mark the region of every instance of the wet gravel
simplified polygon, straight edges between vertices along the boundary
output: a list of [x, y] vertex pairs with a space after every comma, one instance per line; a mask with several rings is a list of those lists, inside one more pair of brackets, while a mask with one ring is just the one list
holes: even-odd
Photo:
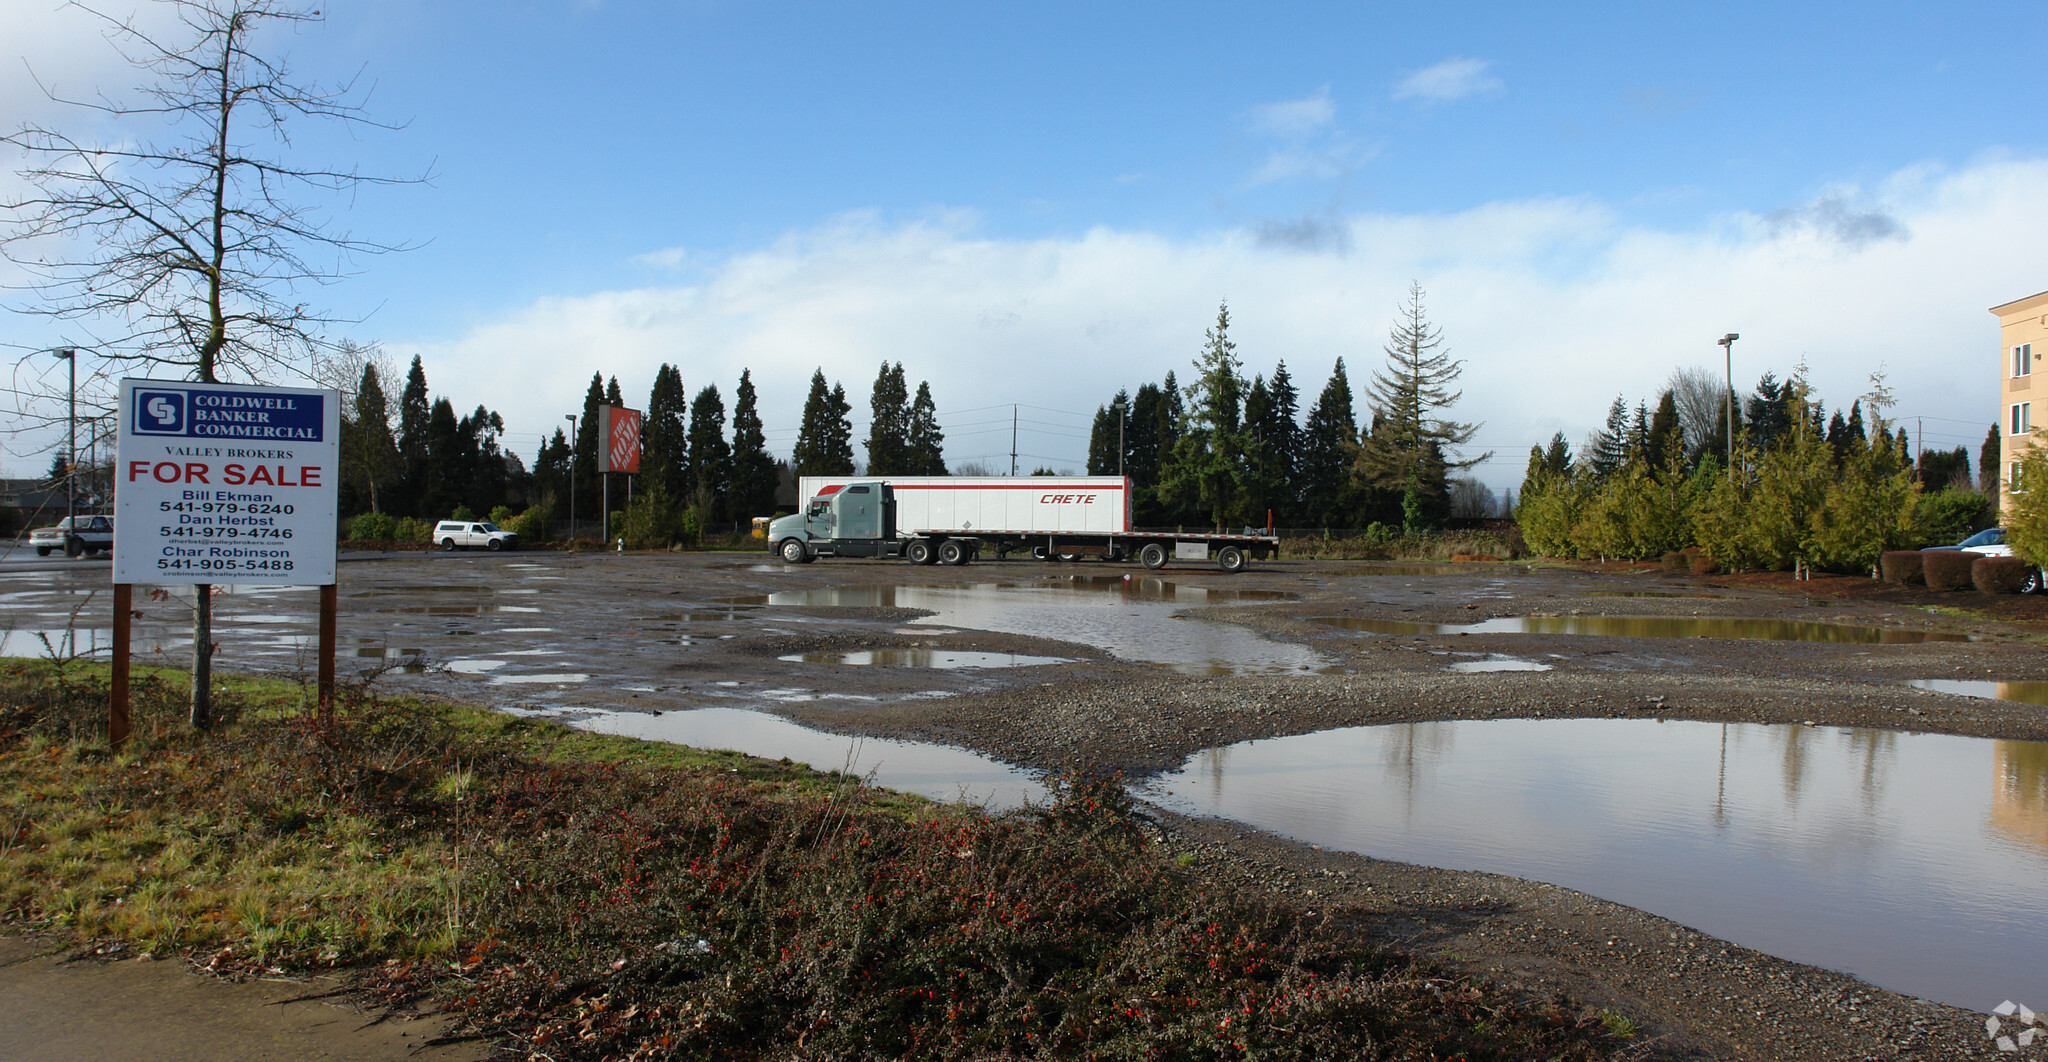
[[[423, 666], [378, 677], [377, 682], [507, 706], [671, 710], [717, 705], [763, 708], [826, 730], [947, 742], [1029, 768], [1120, 770], [1135, 779], [1176, 768], [1205, 747], [1340, 727], [1452, 719], [1622, 717], [1850, 726], [2048, 741], [2048, 708], [1911, 690], [1906, 678], [2048, 679], [2048, 600], [1882, 587], [1866, 579], [1672, 576], [1638, 567], [1459, 565], [1412, 571], [1355, 562], [1276, 562], [1234, 577], [1206, 568], [1012, 562], [949, 568], [848, 560], [790, 567], [743, 555], [530, 554], [409, 556], [342, 565], [342, 630], [350, 645], [418, 647]], [[1652, 1057], [1774, 1060], [2007, 1058], [1985, 1036], [1983, 1015], [1890, 993], [1847, 976], [1773, 958], [1575, 891], [1497, 875], [1436, 869], [1319, 850], [1236, 825], [1157, 814], [1159, 837], [1203, 872], [1272, 891], [1305, 906], [1362, 920], [1390, 941], [1517, 992], [1564, 995], [1640, 1022]], [[1279, 602], [1186, 609], [1184, 623], [1224, 624], [1279, 645], [1313, 649], [1321, 674], [1189, 676], [1083, 644], [917, 622], [927, 611], [892, 607], [734, 606], [764, 593], [846, 586], [960, 586], [1076, 573], [1169, 580], [1184, 587], [1281, 592]], [[1771, 619], [1974, 635], [1979, 641], [1895, 645], [1517, 634], [1366, 635], [1317, 621], [1332, 616], [1454, 624], [1530, 614]], [[877, 648], [934, 648], [1066, 657], [1059, 665], [959, 671], [787, 663], [788, 654]], [[303, 671], [306, 657], [229, 640], [221, 667]], [[1495, 654], [1547, 664], [1548, 672], [1448, 673], [1448, 664]], [[492, 686], [491, 677], [522, 671], [588, 674], [588, 680]], [[402, 610], [422, 603], [513, 605], [519, 611], [440, 615]], [[437, 663], [485, 655], [505, 664], [489, 674], [453, 673]], [[279, 603], [229, 597], [222, 614], [278, 611]], [[263, 629], [289, 637], [311, 626], [296, 613]]]

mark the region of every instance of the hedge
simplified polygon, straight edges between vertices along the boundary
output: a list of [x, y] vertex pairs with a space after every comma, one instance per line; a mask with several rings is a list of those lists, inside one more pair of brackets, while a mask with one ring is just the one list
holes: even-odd
[[1887, 551], [1880, 556], [1880, 567], [1883, 581], [1888, 584], [1903, 585], [1925, 585], [1922, 564], [1922, 552], [1917, 550]]
[[1921, 562], [1924, 582], [1927, 587], [1934, 590], [1960, 590], [1973, 586], [1971, 573], [1973, 565], [1979, 558], [1978, 554], [1956, 550], [1921, 550]]
[[1984, 556], [1977, 559], [1971, 567], [1971, 578], [1977, 590], [1989, 593], [2018, 593], [2023, 589], [2034, 567], [2028, 561], [2015, 557]]

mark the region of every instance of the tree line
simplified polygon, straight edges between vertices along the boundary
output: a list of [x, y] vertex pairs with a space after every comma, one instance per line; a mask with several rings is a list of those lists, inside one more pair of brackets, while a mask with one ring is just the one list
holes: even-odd
[[1871, 390], [1831, 414], [1811, 389], [1803, 364], [1784, 382], [1768, 371], [1748, 396], [1738, 396], [1704, 368], [1677, 371], [1654, 405], [1613, 400], [1603, 427], [1584, 442], [1575, 456], [1561, 432], [1546, 446], [1532, 446], [1515, 516], [1528, 546], [1547, 556], [1642, 559], [1695, 546], [1719, 564], [1738, 568], [1868, 570], [1884, 551], [1953, 542], [1994, 519], [2000, 436], [1994, 424], [1979, 455], [1979, 475], [1972, 479], [1968, 448], [1913, 454], [1906, 429], [1885, 418], [1894, 400], [1881, 371], [1871, 374]]
[[1283, 359], [1271, 373], [1246, 379], [1231, 329], [1230, 307], [1223, 303], [1193, 364], [1194, 376], [1184, 390], [1173, 371], [1160, 383], [1121, 391], [1096, 411], [1090, 435], [1088, 469], [1090, 475], [1128, 475], [1134, 483], [1134, 521], [1142, 526], [1267, 524], [1289, 527], [1362, 528], [1377, 524], [1413, 532], [1440, 525], [1452, 514], [1459, 486], [1455, 476], [1491, 455], [1457, 460], [1452, 451], [1470, 441], [1479, 426], [1448, 419], [1444, 414], [1462, 395], [1451, 388], [1463, 371], [1424, 309], [1424, 290], [1413, 284], [1384, 345], [1385, 366], [1373, 375], [1365, 390], [1369, 416], [1361, 425], [1345, 363], [1341, 356], [1304, 420], [1298, 390]]

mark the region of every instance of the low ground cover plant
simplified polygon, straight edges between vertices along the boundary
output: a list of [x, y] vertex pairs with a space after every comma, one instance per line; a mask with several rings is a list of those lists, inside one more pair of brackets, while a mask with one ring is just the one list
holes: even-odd
[[1518, 1003], [1369, 944], [1364, 924], [1339, 912], [1310, 913], [1221, 887], [1156, 851], [1116, 778], [1070, 778], [1047, 804], [1005, 814], [924, 802], [795, 765], [609, 738], [462, 708], [354, 695], [325, 723], [292, 687], [251, 687], [213, 733], [181, 730], [175, 675], [138, 681], [135, 738], [117, 753], [95, 742], [105, 696], [98, 675], [0, 661], [0, 908], [8, 919], [261, 966], [369, 964], [387, 989], [439, 1001], [473, 1032], [547, 1058], [1159, 1058], [1590, 1059], [1610, 1056], [1622, 1042], [1598, 1013], [1551, 1003]]

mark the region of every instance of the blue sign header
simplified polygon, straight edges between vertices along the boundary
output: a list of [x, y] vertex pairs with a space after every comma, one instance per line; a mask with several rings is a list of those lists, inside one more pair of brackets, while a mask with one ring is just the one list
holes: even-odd
[[224, 439], [289, 442], [323, 442], [325, 395], [314, 393], [279, 393], [266, 389], [213, 388], [204, 385], [182, 386], [155, 385], [134, 390], [132, 432], [139, 436]]

